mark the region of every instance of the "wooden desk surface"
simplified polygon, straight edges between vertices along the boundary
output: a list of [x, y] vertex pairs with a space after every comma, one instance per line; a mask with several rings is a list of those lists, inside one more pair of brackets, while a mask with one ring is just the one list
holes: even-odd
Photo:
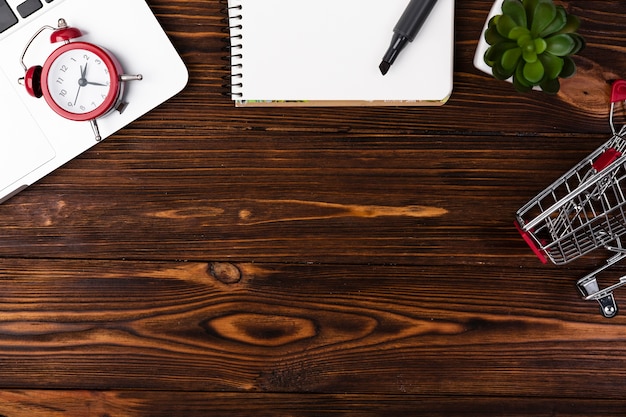
[[[626, 375], [626, 312], [609, 321], [601, 316], [596, 303], [581, 300], [574, 283], [608, 257], [602, 250], [566, 266], [541, 265], [512, 226], [515, 211], [609, 137], [608, 108], [610, 81], [626, 75], [626, 8], [621, 0], [569, 0], [566, 7], [581, 17], [588, 46], [579, 59], [579, 74], [557, 96], [515, 93], [510, 86], [477, 72], [470, 61], [491, 1], [457, 0], [454, 93], [442, 108], [358, 108], [236, 109], [222, 93], [224, 27], [218, 1], [148, 0], [188, 66], [191, 80], [184, 92], [3, 205], [0, 210], [0, 415], [7, 417], [94, 416], [394, 416], [424, 414], [438, 416], [617, 415], [623, 413]], [[626, 264], [610, 269], [614, 279], [626, 273]], [[626, 302], [626, 290], [616, 291], [616, 300]]]

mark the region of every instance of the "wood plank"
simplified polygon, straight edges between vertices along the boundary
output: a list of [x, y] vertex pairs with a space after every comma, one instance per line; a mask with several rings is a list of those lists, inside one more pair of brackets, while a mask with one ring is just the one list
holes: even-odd
[[293, 392], [389, 395], [401, 393], [420, 395], [543, 397], [577, 398], [581, 391], [580, 381], [586, 381], [584, 390], [586, 397], [622, 399], [614, 383], [623, 377], [624, 352], [614, 345], [626, 336], [626, 328], [621, 320], [612, 321], [601, 318], [596, 304], [580, 300], [572, 283], [579, 270], [497, 266], [431, 267], [340, 265], [298, 265], [234, 263], [74, 261], [0, 259], [0, 363], [3, 389], [133, 389], [216, 392]]
[[404, 136], [379, 138], [305, 135], [295, 138], [289, 134], [272, 134], [272, 141], [265, 140], [266, 132], [231, 138], [229, 142], [200, 139], [192, 131], [190, 140], [154, 141], [124, 137], [105, 142], [95, 151], [84, 155], [0, 207], [0, 256], [183, 260], [232, 259], [246, 261], [360, 263], [399, 263], [498, 262], [511, 257], [534, 258], [513, 227], [514, 212], [608, 138], [561, 135], [517, 138], [494, 136]]
[[387, 415], [448, 417], [452, 415], [477, 416], [505, 415], [511, 417], [525, 417], [531, 415], [556, 415], [566, 417], [581, 417], [591, 415], [619, 415], [625, 405], [621, 400], [601, 400], [590, 398], [521, 398], [503, 402], [501, 398], [493, 397], [468, 398], [464, 397], [447, 398], [443, 397], [400, 394], [394, 395], [384, 395], [374, 399], [367, 395], [351, 394], [258, 394], [140, 391], [123, 392], [117, 391], [46, 391], [28, 390], [0, 392], [0, 413], [8, 417], [30, 417], [34, 416], [59, 417], [94, 417], [115, 416], [138, 417], [167, 417], [182, 415], [188, 417], [236, 415], [241, 417], [298, 416], [344, 416], [369, 417]]

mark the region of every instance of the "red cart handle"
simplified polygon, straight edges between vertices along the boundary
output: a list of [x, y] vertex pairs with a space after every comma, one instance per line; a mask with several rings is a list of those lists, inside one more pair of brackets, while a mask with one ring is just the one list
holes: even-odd
[[616, 135], [617, 131], [614, 125], [613, 118], [615, 107], [615, 102], [622, 102], [626, 101], [626, 81], [621, 79], [613, 82], [612, 86], [611, 97], [611, 105], [609, 119], [610, 125], [613, 135]]
[[537, 257], [543, 264], [547, 263], [547, 259], [544, 252], [539, 248], [531, 238], [527, 232], [523, 230], [519, 223], [516, 220], [514, 223], [516, 228], [521, 236]]
[[611, 104], [619, 101], [626, 101], [626, 80], [620, 80], [615, 80], [612, 86], [611, 99]]

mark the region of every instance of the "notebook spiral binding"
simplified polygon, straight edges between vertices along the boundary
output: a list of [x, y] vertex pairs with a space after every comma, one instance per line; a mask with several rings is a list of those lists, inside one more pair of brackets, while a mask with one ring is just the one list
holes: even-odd
[[222, 86], [224, 90], [222, 94], [229, 97], [241, 97], [243, 94], [239, 91], [243, 86], [243, 77], [241, 60], [243, 56], [241, 52], [243, 45], [239, 42], [242, 38], [241, 29], [242, 12], [243, 6], [239, 4], [239, 0], [230, 0], [230, 5], [228, 0], [219, 0], [222, 6], [221, 13], [226, 17], [222, 20], [225, 25], [221, 31], [229, 35], [223, 38], [225, 45], [222, 50], [227, 54], [221, 58], [229, 63], [222, 68], [228, 71], [228, 74], [222, 77], [224, 82]]

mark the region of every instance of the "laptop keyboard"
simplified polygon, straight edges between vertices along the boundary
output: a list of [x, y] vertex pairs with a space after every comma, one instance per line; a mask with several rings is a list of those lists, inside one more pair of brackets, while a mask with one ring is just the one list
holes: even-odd
[[[7, 0], [0, 0], [0, 34], [19, 22], [18, 15], [22, 18], [27, 18], [43, 7], [42, 0], [27, 0], [17, 5], [14, 11]], [[50, 3], [54, 0], [43, 0], [47, 3]]]

